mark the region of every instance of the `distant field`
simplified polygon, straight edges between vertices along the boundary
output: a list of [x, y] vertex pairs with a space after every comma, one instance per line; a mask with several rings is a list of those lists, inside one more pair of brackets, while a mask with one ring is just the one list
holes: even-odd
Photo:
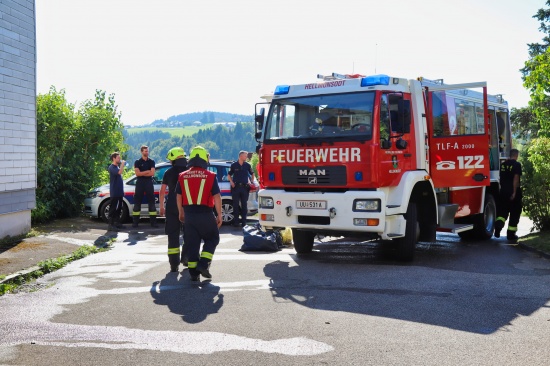
[[133, 127], [125, 130], [130, 134], [133, 134], [141, 132], [147, 132], [158, 131], [167, 132], [174, 136], [180, 137], [185, 136], [190, 136], [199, 131], [205, 129], [213, 127], [212, 125], [205, 125], [201, 126], [190, 126], [170, 128], [166, 127], [161, 128], [153, 127]]

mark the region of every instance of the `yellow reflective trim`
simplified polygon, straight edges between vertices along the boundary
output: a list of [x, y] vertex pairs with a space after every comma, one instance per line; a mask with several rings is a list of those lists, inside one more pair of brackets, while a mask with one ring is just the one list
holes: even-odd
[[149, 215], [152, 216], [157, 216], [157, 212], [155, 211], [153, 212], [149, 212]]
[[202, 179], [201, 182], [200, 189], [199, 187], [199, 192], [197, 198], [197, 204], [199, 204], [202, 200], [202, 196], [204, 187], [206, 180], [207, 179]]
[[191, 268], [196, 268], [198, 264], [198, 262], [188, 262], [188, 266], [186, 267]]
[[184, 186], [187, 199], [189, 205], [192, 205], [193, 203], [190, 192], [187, 180], [184, 180]]
[[134, 216], [140, 216], [140, 211], [133, 211], [132, 214]]
[[497, 217], [496, 221], [500, 221], [504, 222], [507, 220], [503, 217]]
[[201, 258], [204, 258], [212, 260], [213, 256], [213, 254], [208, 252], [202, 252], [201, 254]]
[[178, 248], [168, 248], [168, 252], [169, 256], [171, 254], [179, 254], [180, 252], [179, 246]]
[[517, 227], [508, 226], [508, 231], [517, 231]]

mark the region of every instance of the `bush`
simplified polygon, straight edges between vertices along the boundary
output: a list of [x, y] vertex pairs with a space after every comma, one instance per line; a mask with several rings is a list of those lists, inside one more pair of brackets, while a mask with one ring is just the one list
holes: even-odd
[[550, 139], [545, 137], [540, 137], [530, 141], [529, 147], [525, 149], [521, 159], [523, 167], [523, 174], [521, 182], [523, 189], [523, 206], [526, 213], [533, 221], [534, 227], [541, 231], [546, 231], [550, 230], [550, 163], [547, 158], [550, 153]]

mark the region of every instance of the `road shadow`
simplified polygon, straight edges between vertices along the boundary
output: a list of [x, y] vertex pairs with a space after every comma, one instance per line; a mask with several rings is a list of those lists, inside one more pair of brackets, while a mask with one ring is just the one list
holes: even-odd
[[224, 295], [220, 293], [220, 287], [215, 285], [208, 281], [200, 282], [196, 284], [191, 282], [187, 270], [181, 273], [175, 272], [168, 272], [163, 280], [153, 282], [150, 293], [157, 305], [167, 306], [172, 313], [180, 315], [184, 322], [192, 324], [203, 322], [208, 316], [219, 312], [224, 302]]
[[270, 280], [270, 288], [274, 301], [291, 301], [309, 308], [339, 312], [347, 312], [410, 321], [481, 334], [488, 334], [506, 330], [518, 316], [527, 316], [548, 305], [550, 298], [550, 266], [549, 261], [529, 263], [538, 260], [518, 249], [505, 246], [498, 241], [465, 246], [444, 237], [442, 242], [427, 244], [421, 243], [413, 263], [400, 263], [387, 258], [378, 243], [362, 243], [355, 245], [336, 243], [317, 243], [312, 254], [295, 256], [296, 265], [281, 261], [271, 262], [264, 267], [264, 273]]

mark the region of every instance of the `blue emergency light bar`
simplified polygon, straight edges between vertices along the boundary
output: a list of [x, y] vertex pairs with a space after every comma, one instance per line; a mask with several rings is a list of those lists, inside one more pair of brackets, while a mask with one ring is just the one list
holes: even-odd
[[388, 75], [380, 74], [378, 75], [374, 75], [365, 77], [361, 79], [361, 87], [380, 85], [389, 85], [390, 81], [390, 77]]
[[288, 85], [278, 85], [275, 90], [274, 95], [284, 95], [289, 93], [290, 86]]

